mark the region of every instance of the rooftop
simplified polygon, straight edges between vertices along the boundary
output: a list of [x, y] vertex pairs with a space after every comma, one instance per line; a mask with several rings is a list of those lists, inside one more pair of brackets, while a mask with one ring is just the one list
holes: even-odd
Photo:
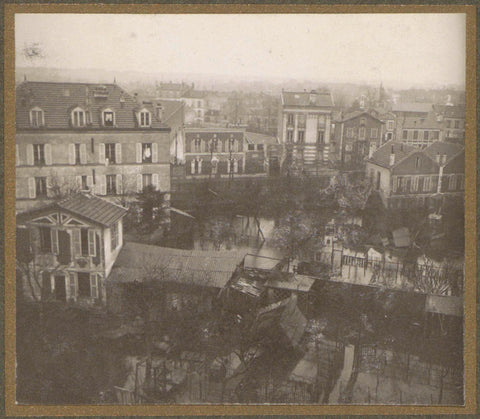
[[171, 282], [181, 283], [208, 287], [223, 288], [227, 283], [242, 260], [244, 255], [234, 251], [207, 251], [175, 249], [137, 243], [129, 242], [122, 247], [108, 280], [119, 282], [132, 282], [136, 280], [142, 280], [146, 275], [150, 275], [156, 271], [166, 275], [165, 279]]
[[249, 132], [245, 132], [245, 138], [248, 144], [279, 144], [276, 137], [268, 135], [256, 133]]
[[393, 104], [392, 108], [392, 112], [407, 112], [426, 113], [430, 112], [432, 110], [433, 104], [431, 103], [411, 102], [409, 103], [399, 103]]
[[17, 222], [25, 221], [38, 214], [52, 209], [63, 210], [88, 220], [91, 222], [102, 225], [106, 227], [110, 226], [119, 220], [127, 213], [127, 209], [121, 206], [89, 193], [77, 193], [54, 203], [25, 212], [17, 215]]
[[315, 107], [324, 107], [329, 108], [334, 106], [333, 100], [330, 92], [320, 92], [316, 91], [306, 92], [288, 92], [284, 91], [282, 94], [282, 103], [284, 106]]
[[126, 129], [139, 128], [135, 113], [144, 107], [152, 113], [152, 128], [166, 128], [156, 117], [152, 105], [140, 105], [136, 99], [116, 84], [75, 83], [57, 82], [45, 82], [25, 81], [16, 88], [16, 127], [21, 128], [30, 128], [30, 109], [37, 107], [44, 111], [44, 127], [52, 129], [71, 129], [71, 111], [77, 107], [82, 108], [87, 114], [86, 128], [102, 128], [111, 129], [103, 126], [101, 114], [103, 110], [110, 109], [114, 111], [115, 129]]
[[447, 158], [446, 161], [449, 161], [458, 154], [462, 152], [464, 148], [457, 144], [453, 143], [440, 141], [436, 141], [424, 149], [424, 153], [434, 160], [436, 160], [437, 153], [438, 154], [442, 155], [446, 154]]
[[353, 119], [358, 118], [364, 115], [371, 118], [383, 123], [380, 119], [374, 116], [368, 112], [366, 111], [354, 111], [343, 116], [342, 121], [342, 122]]
[[395, 165], [404, 158], [410, 154], [421, 150], [417, 148], [406, 144], [400, 141], [393, 141], [393, 140], [386, 143], [376, 150], [368, 161], [379, 165], [385, 167], [390, 167], [390, 156], [393, 150], [395, 154]]
[[403, 128], [412, 129], [412, 128], [425, 129], [443, 129], [444, 126], [443, 121], [438, 121], [434, 113], [429, 113], [425, 118], [413, 117], [407, 117], [401, 122]]

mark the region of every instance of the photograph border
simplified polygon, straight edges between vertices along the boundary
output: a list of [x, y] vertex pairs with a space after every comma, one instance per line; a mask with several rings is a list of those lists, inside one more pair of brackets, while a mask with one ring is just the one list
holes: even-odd
[[[7, 416], [119, 416], [224, 415], [271, 415], [368, 414], [382, 415], [433, 414], [474, 414], [477, 410], [476, 374], [477, 370], [476, 351], [477, 338], [476, 321], [476, 266], [477, 262], [476, 247], [477, 234], [476, 219], [476, 165], [477, 161], [476, 118], [477, 93], [476, 86], [476, 27], [477, 7], [472, 5], [305, 5], [199, 4], [191, 5], [175, 4], [4, 4], [4, 202], [4, 230], [5, 268], [4, 272], [5, 324], [5, 412]], [[18, 405], [15, 401], [15, 243], [15, 80], [15, 50], [14, 23], [15, 13], [133, 13], [137, 14], [170, 13], [190, 14], [195, 13], [323, 13], [328, 14], [339, 13], [466, 13], [466, 75], [465, 206], [465, 285], [464, 348], [465, 406], [361, 405], [233, 405], [40, 405]]]

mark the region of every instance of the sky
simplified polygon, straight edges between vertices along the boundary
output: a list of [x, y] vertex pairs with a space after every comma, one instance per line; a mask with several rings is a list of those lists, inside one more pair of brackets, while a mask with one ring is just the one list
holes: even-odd
[[[397, 80], [414, 84], [453, 84], [465, 86], [465, 14], [422, 14], [165, 14], [161, 15], [99, 14], [15, 14], [16, 66], [35, 66], [71, 69], [91, 68], [112, 71], [131, 71], [186, 74], [225, 75], [242, 78], [269, 79], [300, 79], [331, 82], [358, 82], [377, 83]], [[28, 60], [21, 54], [25, 47], [38, 42], [43, 55], [40, 59]]]

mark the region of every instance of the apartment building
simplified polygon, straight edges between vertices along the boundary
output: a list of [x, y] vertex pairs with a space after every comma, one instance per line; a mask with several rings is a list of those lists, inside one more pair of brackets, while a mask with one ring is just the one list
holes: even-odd
[[158, 189], [165, 191], [170, 189], [170, 162], [171, 130], [162, 120], [164, 107], [153, 102], [139, 102], [116, 84], [64, 83], [38, 82], [25, 81], [16, 88], [16, 200], [17, 212], [43, 205], [68, 193], [85, 190], [113, 199], [120, 198], [125, 199], [142, 190], [144, 186], [152, 184]]

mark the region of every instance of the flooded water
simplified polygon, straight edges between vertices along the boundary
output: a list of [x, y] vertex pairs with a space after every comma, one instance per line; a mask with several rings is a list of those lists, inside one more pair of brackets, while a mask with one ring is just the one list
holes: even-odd
[[[174, 403], [219, 403], [223, 402], [258, 403], [365, 404], [449, 404], [458, 405], [463, 403], [462, 320], [458, 318], [425, 317], [423, 296], [325, 281], [312, 291], [313, 297], [308, 312], [304, 311], [308, 324], [301, 347], [294, 350], [279, 350], [275, 355], [267, 354], [257, 360], [254, 374], [246, 375], [237, 370], [230, 373], [236, 379], [221, 378], [211, 368], [215, 363], [196, 364], [183, 360], [178, 368], [184, 368], [186, 378], [175, 394]], [[176, 232], [175, 247], [203, 250], [226, 250], [276, 258], [282, 258], [281, 252], [268, 244], [274, 232], [275, 220], [267, 218], [258, 219], [237, 215], [229, 217], [214, 215], [200, 221], [177, 217], [172, 220], [171, 230]], [[132, 389], [133, 363], [129, 380], [122, 387]]]

